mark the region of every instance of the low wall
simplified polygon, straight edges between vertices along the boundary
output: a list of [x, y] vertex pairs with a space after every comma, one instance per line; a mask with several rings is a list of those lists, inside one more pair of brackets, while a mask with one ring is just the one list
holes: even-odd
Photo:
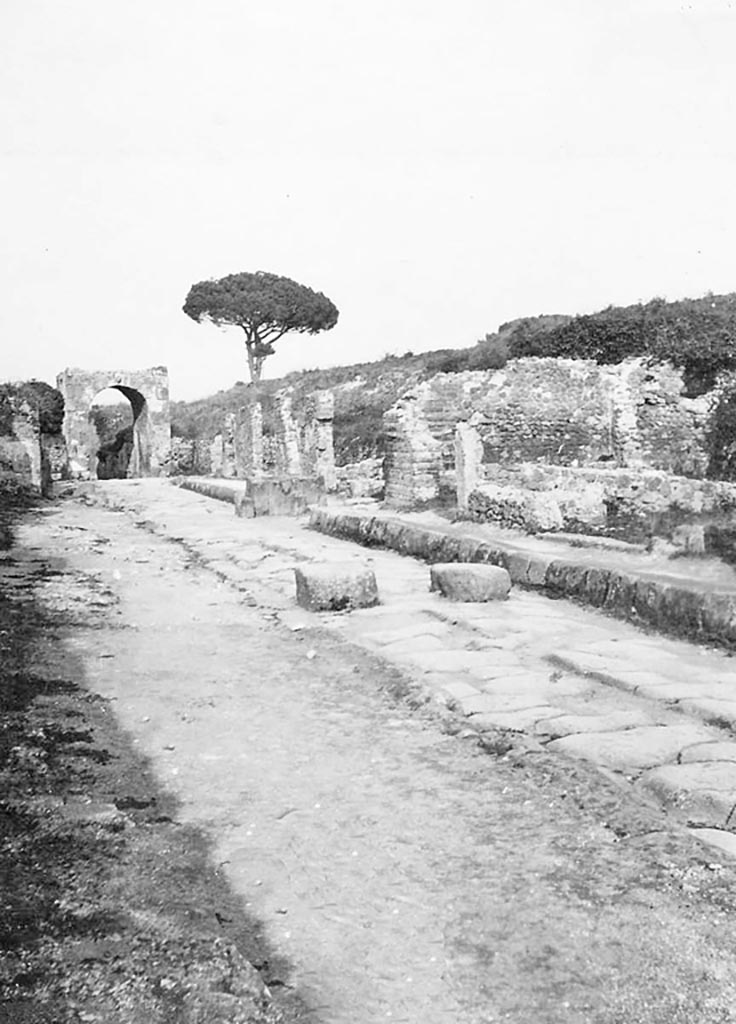
[[312, 506], [324, 502], [324, 491], [314, 478], [264, 476], [257, 480], [240, 481], [233, 479], [213, 479], [189, 477], [178, 478], [172, 482], [183, 488], [211, 498], [233, 504], [237, 515], [246, 519], [258, 516], [301, 516]]
[[530, 532], [543, 531], [588, 532], [643, 540], [653, 535], [667, 535], [684, 523], [705, 523], [730, 519], [736, 514], [736, 484], [722, 481], [692, 479], [654, 470], [606, 469], [564, 467], [540, 464], [524, 464], [515, 467], [487, 466], [485, 476], [468, 489], [465, 506], [470, 519], [523, 529]]
[[374, 457], [336, 467], [337, 485], [337, 490], [339, 494], [349, 498], [382, 498], [384, 494], [385, 484], [382, 458]]

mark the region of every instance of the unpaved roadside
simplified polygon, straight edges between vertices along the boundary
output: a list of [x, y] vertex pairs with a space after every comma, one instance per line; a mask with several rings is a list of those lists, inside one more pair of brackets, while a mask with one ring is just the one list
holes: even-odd
[[[324, 630], [289, 631], [265, 615], [247, 596], [192, 560], [185, 549], [138, 528], [126, 514], [69, 501], [27, 527], [23, 543], [61, 558], [68, 569], [109, 588], [118, 600], [92, 629], [81, 613], [63, 651], [48, 645], [37, 667], [41, 673], [69, 657], [84, 668], [85, 686], [105, 697], [166, 790], [178, 799], [177, 822], [204, 828], [212, 839], [211, 856], [249, 913], [262, 921], [266, 939], [293, 967], [285, 983], [300, 991], [318, 1021], [365, 1024], [387, 1019], [422, 1024], [483, 1024], [495, 1021], [603, 1024], [711, 1024], [736, 1020], [736, 874], [731, 863], [669, 826], [661, 813], [585, 768], [547, 755], [455, 735], [425, 708], [416, 706], [394, 669]], [[74, 586], [45, 594], [73, 610]]]
[[[72, 653], [75, 628], [114, 629], [115, 595], [100, 577], [70, 572], [63, 560], [48, 550], [13, 546], [13, 524], [22, 514], [5, 503], [0, 508], [0, 1022], [8, 1024], [292, 1024], [308, 1019], [306, 1009], [281, 983], [288, 969], [264, 940], [259, 923], [246, 912], [211, 859], [208, 838], [201, 830], [178, 823], [176, 797], [162, 788], [129, 735], [120, 728], [111, 703], [85, 685], [83, 662]], [[44, 523], [48, 514], [24, 510], [26, 522]]]

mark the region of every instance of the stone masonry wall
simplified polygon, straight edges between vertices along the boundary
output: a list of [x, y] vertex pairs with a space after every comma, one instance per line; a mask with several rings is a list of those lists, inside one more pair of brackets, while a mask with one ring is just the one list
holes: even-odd
[[441, 374], [409, 390], [384, 416], [384, 427], [387, 437], [387, 452], [384, 465], [386, 484], [385, 501], [391, 506], [406, 507], [436, 498], [442, 487], [455, 487], [454, 435], [456, 424], [470, 416], [482, 399], [489, 375], [481, 371], [471, 371], [458, 374]]
[[455, 429], [458, 423], [470, 423], [477, 433], [482, 448], [481, 461], [485, 466], [536, 463], [564, 466], [608, 466], [659, 470], [695, 478], [705, 475], [708, 459], [706, 440], [712, 402], [707, 395], [695, 400], [682, 397], [682, 372], [667, 365], [648, 366], [640, 359], [603, 367], [592, 361], [543, 358], [512, 359], [502, 370], [439, 375], [408, 392], [385, 416], [385, 427], [390, 439], [386, 465], [386, 501], [393, 506], [406, 507], [441, 496], [443, 488], [456, 482]]
[[286, 388], [267, 398], [254, 399], [240, 408], [237, 413], [226, 416], [220, 433], [210, 442], [189, 442], [175, 438], [171, 459], [172, 471], [186, 473], [254, 480], [270, 475], [282, 478], [318, 479], [325, 490], [334, 491], [337, 486], [333, 442], [334, 400], [330, 391], [317, 391], [300, 399], [295, 407], [295, 389]]
[[128, 472], [129, 476], [154, 476], [165, 473], [170, 458], [171, 436], [168, 370], [162, 366], [136, 370], [89, 370], [66, 368], [57, 376], [57, 387], [64, 397], [65, 405], [64, 432], [73, 473], [79, 476], [96, 476], [98, 438], [89, 414], [96, 395], [107, 388], [116, 389], [130, 401], [134, 417], [133, 448]]
[[0, 486], [25, 487], [45, 495], [50, 495], [53, 483], [66, 478], [68, 474], [68, 462], [65, 442], [61, 435], [41, 433], [38, 412], [24, 398], [8, 396], [12, 411], [10, 422], [7, 426], [8, 433], [0, 437]]

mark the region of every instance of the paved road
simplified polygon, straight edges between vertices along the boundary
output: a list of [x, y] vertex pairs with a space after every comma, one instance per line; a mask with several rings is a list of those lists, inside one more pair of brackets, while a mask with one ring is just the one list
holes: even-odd
[[[624, 625], [530, 595], [516, 595], [490, 627], [426, 594], [426, 566], [373, 552], [385, 604], [375, 611], [323, 619], [293, 607], [293, 564], [308, 558], [366, 558], [366, 551], [299, 530], [298, 523], [236, 521], [230, 508], [153, 482], [99, 487], [118, 511], [71, 501], [50, 510], [23, 531], [25, 545], [58, 555], [68, 574], [49, 581], [44, 600], [79, 610], [77, 627], [65, 643], [86, 665], [86, 685], [114, 701], [118, 715], [181, 802], [180, 820], [204, 825], [212, 837], [214, 858], [294, 968], [289, 983], [300, 986], [320, 1022], [370, 1024], [387, 1019], [422, 1024], [464, 1024], [550, 1022], [707, 1024], [736, 1020], [735, 867], [668, 821], [659, 809], [580, 762], [529, 744], [482, 748], [473, 729], [457, 731], [455, 719], [438, 718], [439, 703], [420, 704], [427, 694], [462, 702], [475, 695], [450, 689], [472, 676], [480, 694], [500, 694], [503, 679], [506, 698], [537, 686], [555, 687], [555, 718], [587, 713], [603, 693], [612, 702], [600, 714], [620, 714], [639, 699], [546, 663], [552, 638], [605, 643]], [[708, 726], [662, 707], [663, 728], [696, 730], [679, 736], [685, 746], [714, 739]], [[92, 586], [115, 599], [105, 628], [85, 629], [84, 610]], [[503, 711], [486, 706], [471, 715], [514, 714], [524, 709], [506, 704]], [[422, 684], [415, 690], [391, 666], [400, 666]], [[53, 670], [64, 652], [49, 650], [47, 670]]]
[[[659, 799], [682, 821], [700, 829], [700, 837], [736, 853], [736, 840], [728, 830], [736, 826], [736, 663], [730, 654], [646, 634], [594, 611], [519, 590], [506, 603], [493, 605], [453, 605], [428, 591], [428, 569], [422, 562], [313, 533], [290, 519], [237, 520], [228, 506], [154, 481], [107, 487], [113, 503], [117, 494], [149, 522], [149, 528], [163, 536], [178, 535], [224, 578], [248, 588], [262, 607], [270, 607], [294, 625], [319, 622], [393, 662], [420, 682], [433, 697], [460, 709], [472, 729], [522, 729], [557, 751], [592, 761]], [[294, 613], [294, 565], [315, 561], [368, 563], [377, 574], [383, 604], [378, 608], [342, 616]], [[205, 535], [200, 528], [204, 516], [209, 524]]]

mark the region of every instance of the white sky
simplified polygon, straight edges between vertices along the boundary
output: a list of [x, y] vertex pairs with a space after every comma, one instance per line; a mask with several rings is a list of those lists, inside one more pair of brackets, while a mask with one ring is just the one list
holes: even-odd
[[506, 319], [546, 312], [585, 312], [614, 303], [736, 290], [736, 3], [721, 0], [370, 0], [2, 0], [0, 15], [0, 379], [53, 378], [64, 366], [137, 368], [164, 363], [170, 368], [173, 398], [195, 398], [248, 378], [241, 332], [194, 324], [180, 310], [193, 282], [243, 270], [282, 273], [327, 294], [340, 309], [339, 325], [323, 335], [285, 337], [265, 370], [272, 378], [294, 369], [380, 358], [384, 353], [470, 345]]

